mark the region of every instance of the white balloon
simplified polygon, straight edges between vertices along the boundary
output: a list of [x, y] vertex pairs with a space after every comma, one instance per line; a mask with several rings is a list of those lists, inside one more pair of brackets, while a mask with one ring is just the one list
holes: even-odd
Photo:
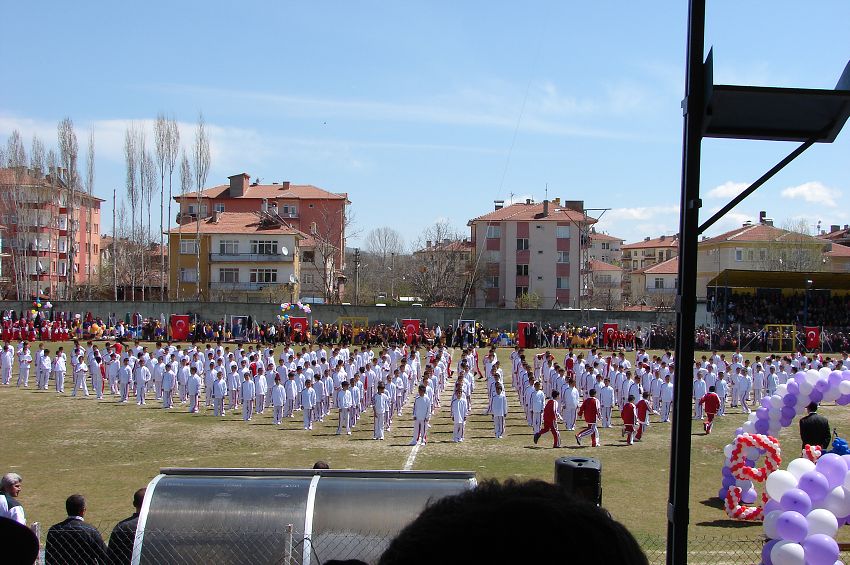
[[787, 384], [778, 384], [776, 390], [776, 394], [780, 396], [780, 397], [784, 397], [787, 393]]
[[771, 562], [775, 565], [805, 565], [805, 555], [804, 548], [800, 544], [786, 540], [782, 540], [775, 545], [771, 550], [770, 554]]
[[849, 473], [845, 476], [844, 487], [845, 489], [850, 490], [850, 473]]
[[830, 387], [823, 395], [823, 402], [834, 402], [841, 394], [838, 388], [834, 387]]
[[724, 448], [724, 454], [727, 460], [731, 459], [732, 453], [735, 447], [731, 444], [727, 444]]
[[774, 395], [770, 397], [770, 402], [773, 409], [780, 410], [783, 406], [783, 402], [782, 398], [778, 394], [774, 394]]
[[750, 413], [748, 417], [748, 422], [754, 423], [758, 418], [756, 412], [754, 411]]
[[837, 517], [850, 515], [850, 494], [845, 490], [843, 486], [838, 486], [830, 491], [822, 502], [823, 508], [830, 511], [834, 515]]
[[850, 380], [844, 380], [839, 383], [838, 388], [839, 392], [842, 394], [850, 394]]
[[804, 377], [806, 382], [807, 382], [813, 386], [817, 381], [821, 377], [817, 370], [809, 369], [811, 370], [806, 371]]
[[783, 470], [778, 470], [768, 475], [766, 483], [766, 490], [771, 499], [779, 501], [783, 494], [789, 490], [797, 487], [798, 480], [794, 475], [787, 471]]
[[805, 473], [815, 470], [815, 463], [805, 458], [797, 458], [789, 463], [787, 470], [798, 479]]
[[755, 434], [755, 427], [753, 422], [749, 421], [746, 421], [742, 426], [744, 432], [750, 434]]
[[778, 422], [781, 418], [781, 411], [776, 409], [772, 409], [769, 411], [769, 415], [768, 419], [771, 423], [775, 421]]
[[824, 378], [828, 378], [829, 375], [832, 371], [829, 367], [825, 366], [823, 367], [822, 367], [818, 370], [820, 377]]
[[824, 508], [818, 508], [809, 512], [806, 518], [808, 525], [808, 535], [819, 534], [823, 534], [828, 536], [834, 538], [838, 529], [837, 517], [831, 512]]
[[799, 414], [809, 403], [809, 399], [807, 395], [800, 394], [797, 399], [796, 409]]
[[813, 388], [814, 383], [812, 383], [807, 380], [802, 380], [804, 381], [799, 382], [799, 387], [800, 391], [799, 396], [804, 396], [808, 397], [814, 387]]
[[765, 515], [764, 520], [764, 532], [766, 537], [770, 539], [779, 539], [779, 535], [776, 529], [776, 524], [780, 515], [783, 513], [783, 510], [774, 510]]

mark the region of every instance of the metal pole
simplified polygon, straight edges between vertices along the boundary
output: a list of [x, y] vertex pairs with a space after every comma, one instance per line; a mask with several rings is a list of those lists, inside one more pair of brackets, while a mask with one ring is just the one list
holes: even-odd
[[683, 104], [684, 123], [683, 146], [682, 183], [680, 206], [680, 231], [677, 306], [677, 335], [675, 351], [676, 383], [674, 390], [674, 408], [671, 437], [666, 564], [679, 565], [687, 563], [689, 507], [689, 489], [691, 454], [691, 401], [693, 386], [688, 374], [695, 355], [693, 333], [695, 325], [697, 256], [700, 199], [699, 194], [701, 149], [704, 107], [705, 75], [703, 62], [705, 26], [705, 0], [689, 0], [686, 94]]

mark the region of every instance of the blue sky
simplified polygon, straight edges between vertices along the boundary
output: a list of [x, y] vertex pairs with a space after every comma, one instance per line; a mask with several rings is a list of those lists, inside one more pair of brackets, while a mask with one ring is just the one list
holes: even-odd
[[[348, 2], [280, 2], [14, 3], [5, 7], [3, 40], [5, 83], [0, 92], [0, 142], [14, 129], [55, 144], [55, 124], [66, 115], [75, 120], [82, 147], [89, 128], [95, 131], [97, 158], [96, 194], [106, 199], [105, 218], [111, 218], [112, 187], [124, 193], [123, 133], [127, 123], [149, 124], [159, 111], [174, 115], [182, 123], [182, 139], [188, 147], [198, 112], [203, 112], [212, 133], [212, 163], [208, 185], [226, 182], [226, 176], [244, 171], [267, 182], [287, 180], [350, 194], [361, 238], [373, 227], [392, 225], [412, 244], [427, 225], [445, 218], [466, 234], [466, 220], [491, 210], [493, 199], [543, 199], [547, 183], [550, 197], [584, 200], [588, 208], [610, 208], [599, 227], [628, 241], [677, 231], [680, 180], [686, 1], [655, 2]], [[715, 79], [717, 83], [833, 88], [850, 56], [850, 1], [802, 2], [781, 1], [709, 2], [706, 43], [715, 47]], [[810, 226], [850, 223], [844, 196], [850, 193], [850, 130], [833, 145], [816, 145], [720, 223], [713, 233], [732, 227], [764, 210], [778, 222], [802, 216]], [[793, 149], [784, 143], [706, 140], [703, 145], [704, 218]]]

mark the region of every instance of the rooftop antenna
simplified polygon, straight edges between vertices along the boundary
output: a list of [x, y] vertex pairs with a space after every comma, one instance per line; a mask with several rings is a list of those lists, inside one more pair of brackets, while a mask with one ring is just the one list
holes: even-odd
[[545, 199], [548, 200], [548, 183], [549, 182], [545, 183]]
[[511, 192], [509, 194], [509, 201], [512, 205], [513, 203], [513, 199], [515, 195], [515, 193]]

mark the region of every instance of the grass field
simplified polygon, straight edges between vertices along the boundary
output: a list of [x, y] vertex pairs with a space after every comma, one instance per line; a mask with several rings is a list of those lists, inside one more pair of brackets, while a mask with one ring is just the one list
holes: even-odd
[[[246, 424], [236, 412], [216, 419], [208, 409], [192, 416], [179, 403], [169, 412], [150, 399], [145, 407], [116, 403], [114, 396], [98, 401], [93, 396], [70, 398], [70, 384], [64, 394], [11, 387], [0, 389], [3, 412], [3, 472], [14, 470], [24, 477], [21, 499], [30, 522], [38, 521], [47, 526], [64, 518], [64, 500], [70, 493], [81, 492], [89, 498], [89, 520], [105, 529], [131, 513], [131, 493], [154, 477], [161, 467], [310, 467], [318, 459], [327, 460], [333, 468], [401, 469], [409, 455], [412, 428], [409, 406], [383, 442], [372, 440], [372, 420], [368, 412], [351, 437], [335, 435], [335, 424], [327, 421], [310, 432], [303, 431], [299, 415], [279, 428], [272, 424], [270, 410]], [[662, 536], [666, 533], [670, 424], [653, 423], [643, 442], [627, 447], [617, 427], [602, 430], [602, 448], [578, 447], [571, 433], [562, 430], [562, 448], [553, 451], [549, 434], [535, 446], [513, 390], [508, 386], [510, 408], [505, 439], [495, 440], [490, 417], [481, 415], [487, 405], [483, 394], [476, 393], [464, 444], [453, 444], [451, 420], [445, 408], [434, 418], [428, 445], [419, 450], [413, 469], [474, 470], [480, 479], [517, 477], [553, 480], [555, 458], [578, 455], [597, 457], [603, 464], [603, 505], [637, 535]], [[694, 421], [691, 480], [691, 531], [694, 536], [750, 538], [760, 535], [762, 526], [729, 521], [715, 499], [721, 480], [722, 449], [746, 418], [736, 409], [717, 422], [713, 435], [705, 436], [700, 422]], [[797, 457], [800, 443], [796, 425], [781, 434], [786, 460]], [[834, 424], [847, 421], [839, 406], [825, 406], [823, 412]], [[498, 351], [504, 366], [507, 362], [510, 349]], [[443, 394], [443, 406], [448, 406], [449, 391]]]

